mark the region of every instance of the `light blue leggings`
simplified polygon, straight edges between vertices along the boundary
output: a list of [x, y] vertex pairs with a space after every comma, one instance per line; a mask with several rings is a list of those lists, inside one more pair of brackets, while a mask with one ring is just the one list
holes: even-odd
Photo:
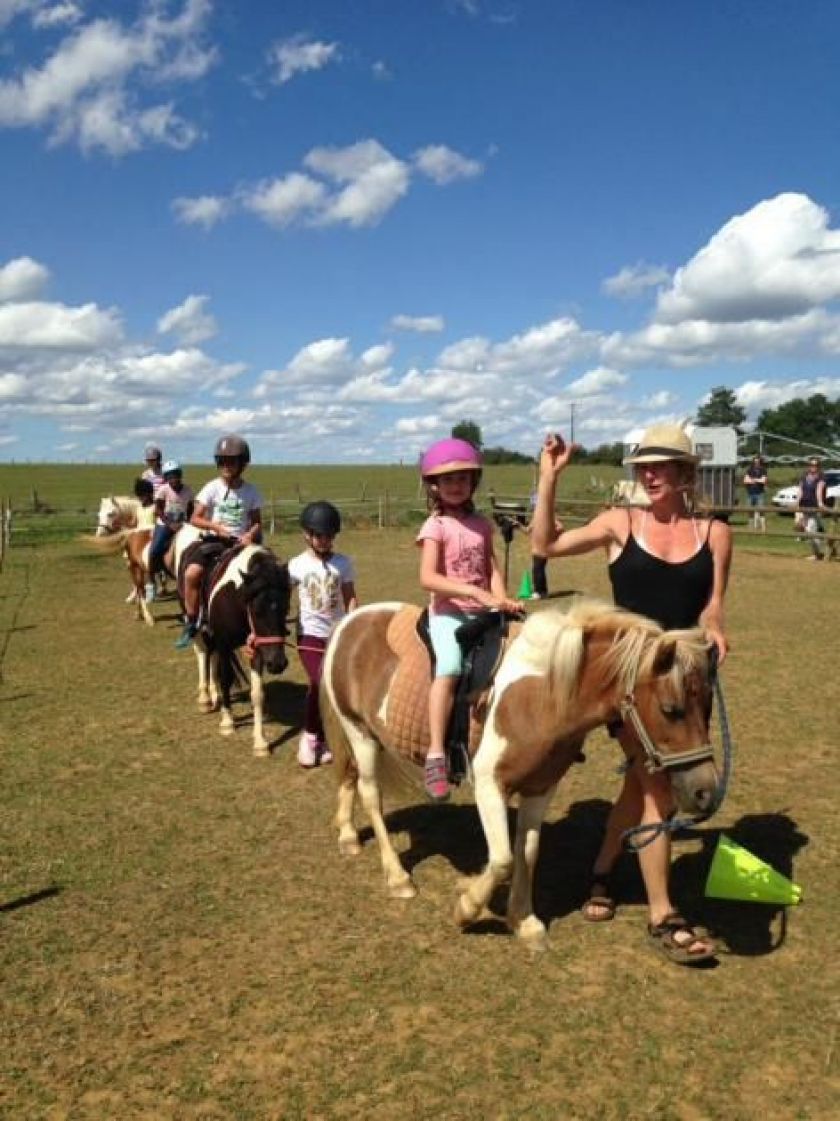
[[461, 648], [455, 637], [455, 631], [464, 623], [476, 617], [475, 613], [464, 613], [455, 615], [441, 615], [429, 614], [429, 631], [436, 659], [435, 677], [450, 676], [460, 676], [463, 668], [463, 656]]

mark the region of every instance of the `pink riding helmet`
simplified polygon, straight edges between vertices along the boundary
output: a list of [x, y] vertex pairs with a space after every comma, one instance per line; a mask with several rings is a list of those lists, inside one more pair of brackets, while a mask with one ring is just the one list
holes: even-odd
[[482, 467], [481, 455], [474, 445], [460, 438], [450, 437], [436, 442], [427, 449], [420, 461], [420, 473], [423, 478], [432, 477], [451, 472], [466, 470], [481, 471]]

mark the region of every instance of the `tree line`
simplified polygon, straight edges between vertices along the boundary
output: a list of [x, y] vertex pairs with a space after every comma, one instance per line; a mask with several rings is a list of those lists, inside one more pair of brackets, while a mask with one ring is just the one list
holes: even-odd
[[[694, 420], [697, 425], [733, 427], [744, 437], [742, 449], [745, 455], [759, 450], [759, 432], [766, 437], [776, 435], [790, 441], [827, 448], [840, 448], [840, 399], [831, 400], [823, 394], [814, 394], [806, 398], [794, 398], [774, 408], [764, 409], [758, 416], [753, 430], [745, 431], [747, 412], [738, 402], [735, 391], [724, 386], [717, 386], [710, 391], [709, 398], [698, 410]], [[480, 426], [470, 419], [463, 419], [453, 426], [450, 434], [468, 441], [481, 450], [485, 464], [532, 464], [536, 458], [501, 446], [485, 447]], [[578, 462], [621, 466], [624, 453], [623, 442], [615, 441], [580, 450], [575, 457]]]

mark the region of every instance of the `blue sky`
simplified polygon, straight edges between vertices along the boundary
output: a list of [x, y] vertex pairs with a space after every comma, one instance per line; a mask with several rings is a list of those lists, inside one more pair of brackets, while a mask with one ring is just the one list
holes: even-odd
[[187, 461], [208, 460], [220, 432], [242, 431], [261, 462], [406, 462], [463, 417], [479, 422], [486, 442], [532, 451], [548, 428], [566, 430], [573, 405], [578, 439], [591, 447], [654, 421], [688, 418], [713, 385], [732, 387], [751, 417], [796, 395], [840, 395], [840, 186], [837, 127], [840, 8], [831, 2], [639, 0], [247, 0], [0, 0], [0, 459], [138, 461], [149, 439]]

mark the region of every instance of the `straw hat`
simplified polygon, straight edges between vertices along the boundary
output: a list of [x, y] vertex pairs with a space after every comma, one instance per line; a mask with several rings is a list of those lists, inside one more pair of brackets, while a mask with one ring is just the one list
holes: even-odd
[[694, 453], [689, 436], [681, 426], [676, 424], [653, 425], [643, 433], [641, 440], [631, 455], [625, 457], [623, 461], [625, 465], [678, 461], [696, 464], [701, 458]]

